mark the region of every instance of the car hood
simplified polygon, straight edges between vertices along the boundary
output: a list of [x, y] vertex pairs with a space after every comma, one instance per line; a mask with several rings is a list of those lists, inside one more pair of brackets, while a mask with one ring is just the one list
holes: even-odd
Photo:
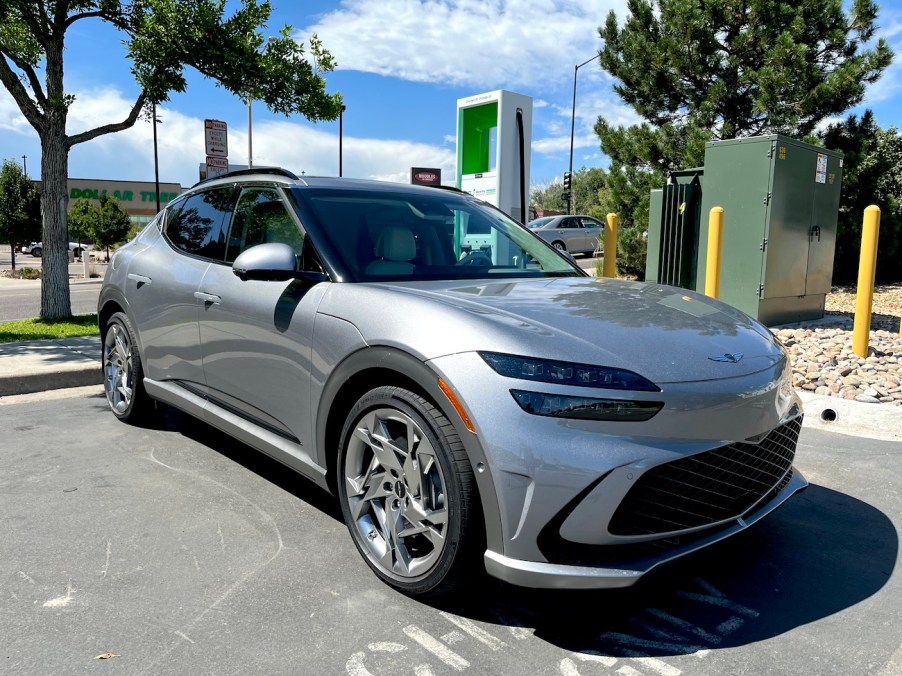
[[784, 352], [768, 329], [732, 307], [692, 291], [660, 285], [601, 278], [562, 278], [485, 281], [421, 282], [337, 285], [369, 288], [368, 292], [392, 298], [372, 299], [374, 307], [389, 308], [410, 320], [402, 330], [400, 323], [386, 320], [386, 311], [360, 312], [361, 304], [370, 302], [356, 293], [356, 311], [348, 307], [349, 314], [363, 320], [358, 325], [366, 341], [407, 347], [426, 359], [469, 350], [496, 351], [630, 369], [659, 384], [736, 377], [770, 368], [785, 358]]

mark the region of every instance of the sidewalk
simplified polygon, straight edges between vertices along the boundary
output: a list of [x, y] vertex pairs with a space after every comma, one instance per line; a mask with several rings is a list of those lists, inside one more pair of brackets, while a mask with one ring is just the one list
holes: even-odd
[[[66, 388], [97, 385], [102, 384], [101, 345], [99, 336], [87, 337], [0, 344], [0, 398]], [[798, 389], [805, 407], [805, 426], [867, 438], [902, 441], [902, 407], [879, 404], [871, 404], [818, 395]]]

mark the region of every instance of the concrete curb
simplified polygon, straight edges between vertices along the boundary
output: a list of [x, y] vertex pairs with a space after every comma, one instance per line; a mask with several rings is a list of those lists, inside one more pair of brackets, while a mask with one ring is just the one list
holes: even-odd
[[822, 430], [861, 437], [893, 441], [902, 441], [902, 406], [864, 403], [800, 391], [799, 395], [803, 402], [805, 414], [804, 426]]
[[98, 384], [102, 382], [102, 374], [98, 357], [100, 353], [100, 341], [98, 335], [58, 340], [45, 340], [0, 344], [0, 396], [10, 396], [52, 390]]
[[102, 381], [102, 373], [99, 363], [55, 369], [51, 371], [15, 376], [0, 377], [0, 396], [10, 396], [93, 385], [99, 385]]

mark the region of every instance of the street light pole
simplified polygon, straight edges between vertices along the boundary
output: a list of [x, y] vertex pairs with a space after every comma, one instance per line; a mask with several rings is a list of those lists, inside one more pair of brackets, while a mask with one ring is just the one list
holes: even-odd
[[[579, 68], [601, 57], [601, 51], [599, 53], [582, 63], [574, 66], [573, 87], [573, 94], [571, 118], [570, 155], [569, 156], [569, 172], [572, 178], [573, 166], [574, 136], [575, 126], [575, 112], [576, 102], [577, 76]], [[568, 214], [572, 214], [572, 199], [571, 194], [568, 194], [567, 205]]]
[[339, 169], [338, 176], [342, 178], [343, 172], [343, 113], [346, 109], [346, 105], [342, 105], [340, 109], [339, 118]]
[[253, 167], [252, 154], [252, 98], [248, 94], [247, 105], [248, 133], [248, 168]]
[[158, 155], [157, 128], [158, 121], [156, 113], [156, 105], [155, 102], [152, 106], [153, 143], [154, 151], [155, 190], [157, 214], [161, 209], [160, 202], [159, 172]]
[[27, 166], [26, 161], [27, 157], [28, 156], [24, 155], [22, 156], [23, 162], [23, 173], [27, 179]]

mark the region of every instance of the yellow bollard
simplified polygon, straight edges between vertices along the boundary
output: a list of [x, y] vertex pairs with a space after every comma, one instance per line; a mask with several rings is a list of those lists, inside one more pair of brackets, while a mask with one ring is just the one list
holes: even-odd
[[713, 207], [709, 213], [707, 257], [705, 283], [705, 295], [719, 300], [722, 257], [722, 245], [724, 218], [724, 209], [720, 207]]
[[606, 219], [607, 223], [604, 234], [603, 276], [607, 278], [617, 278], [616, 256], [618, 223], [619, 219], [617, 213], [608, 213]]
[[872, 308], [880, 216], [880, 208], [875, 205], [870, 205], [865, 209], [863, 225], [859, 272], [856, 299], [856, 307], [853, 334], [853, 352], [859, 356], [864, 358], [868, 356], [869, 336]]

